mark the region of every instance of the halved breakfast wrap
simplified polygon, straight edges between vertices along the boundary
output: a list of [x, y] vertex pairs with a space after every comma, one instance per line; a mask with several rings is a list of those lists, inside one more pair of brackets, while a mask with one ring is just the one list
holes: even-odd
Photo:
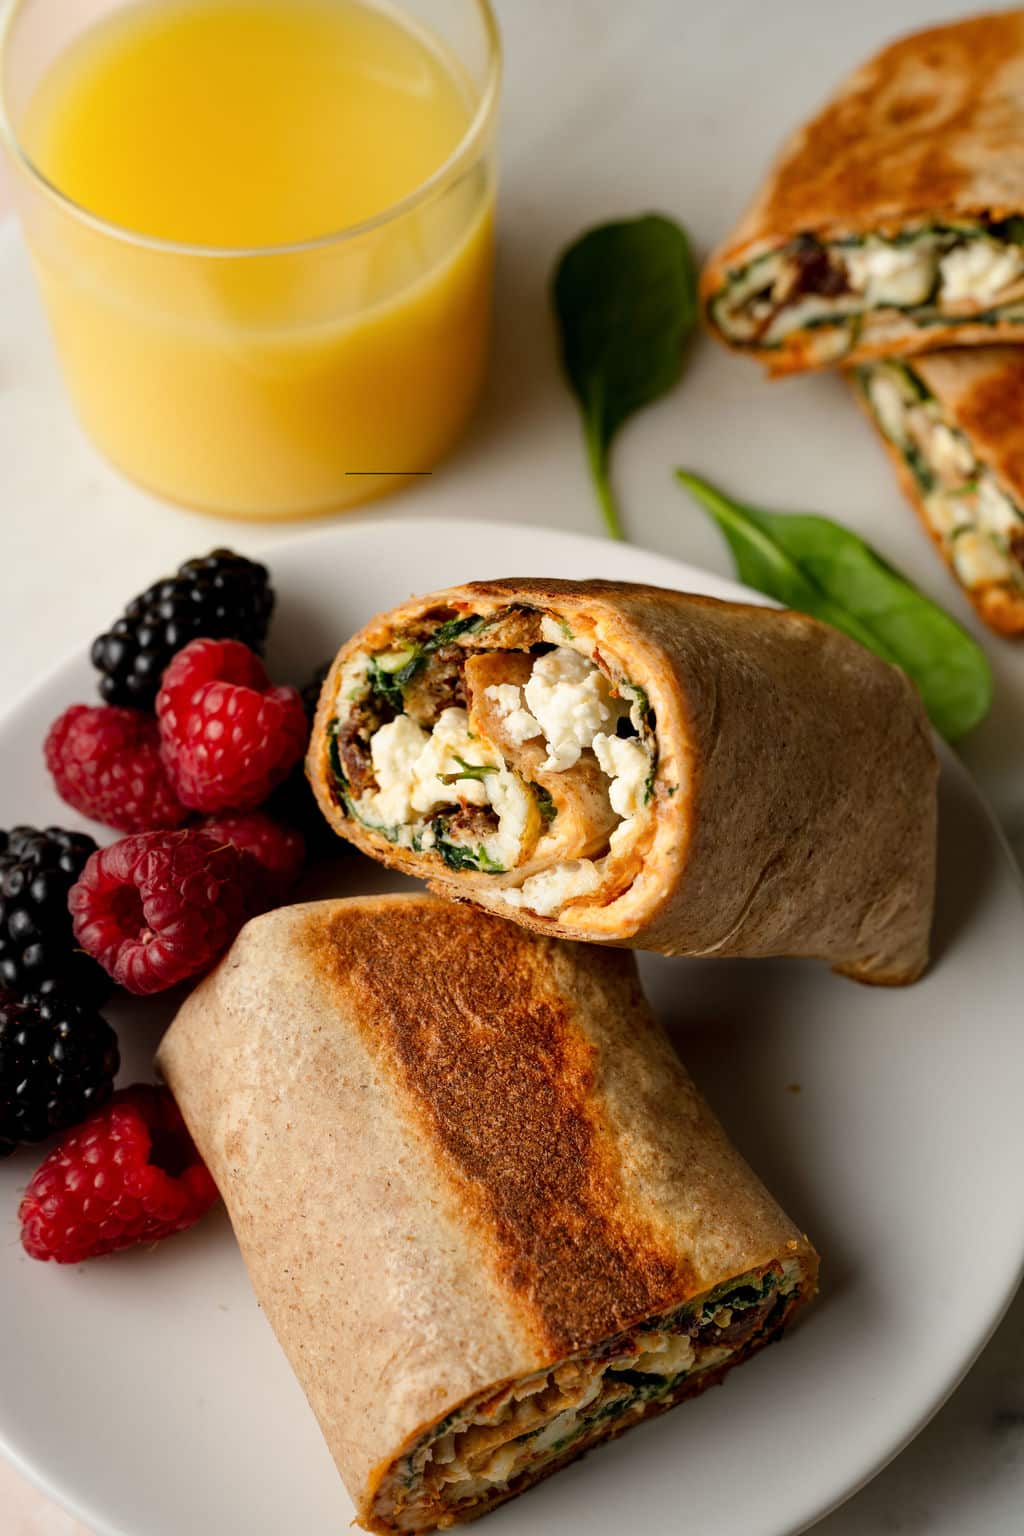
[[1024, 347], [996, 346], [929, 353], [912, 359], [882, 359], [853, 369], [850, 377], [894, 464], [900, 483], [953, 574], [985, 622], [995, 631], [1010, 635], [1024, 634]]
[[824, 108], [791, 137], [735, 230], [710, 258], [702, 278], [702, 302], [711, 330], [728, 345], [755, 354], [774, 375], [946, 346], [1024, 339], [1024, 10], [979, 16], [909, 35], [881, 50], [843, 84]]
[[511, 579], [474, 583], [416, 599], [376, 619], [343, 646], [323, 686], [306, 767], [322, 810], [335, 830], [379, 861], [429, 880], [432, 889], [558, 936], [678, 954], [817, 957], [863, 981], [896, 984], [912, 981], [926, 965], [933, 902], [937, 764], [922, 704], [907, 677], [844, 636], [804, 615], [625, 583]]
[[818, 1257], [725, 1138], [644, 1002], [631, 955], [544, 939], [474, 910], [426, 897], [388, 896], [284, 908], [248, 924], [221, 965], [185, 1003], [160, 1048], [158, 1063], [221, 1190], [258, 1298], [305, 1391], [365, 1528], [381, 1532], [429, 1530], [485, 1513], [608, 1437], [703, 1390], [773, 1339], [815, 1291]]

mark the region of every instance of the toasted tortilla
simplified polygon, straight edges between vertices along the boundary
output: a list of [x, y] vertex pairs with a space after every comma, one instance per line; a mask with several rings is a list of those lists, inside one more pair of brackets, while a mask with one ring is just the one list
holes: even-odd
[[[1024, 10], [991, 13], [909, 35], [884, 48], [851, 75], [816, 116], [793, 133], [734, 231], [711, 256], [702, 275], [701, 291], [705, 312], [731, 274], [761, 254], [808, 234], [824, 242], [869, 233], [893, 235], [912, 225], [976, 220], [997, 221], [1024, 213]], [[1024, 338], [1024, 317], [981, 323], [935, 323], [922, 330], [892, 308], [877, 333], [865, 334], [842, 355], [844, 365], [871, 358]], [[813, 332], [802, 329], [775, 350], [759, 353], [770, 373], [783, 375], [836, 360], [813, 356]], [[714, 326], [714, 333], [729, 345], [738, 345]]]
[[[943, 421], [966, 440], [980, 466], [987, 471], [1016, 508], [1024, 510], [1024, 348], [1007, 345], [929, 353], [902, 362], [937, 403]], [[1024, 517], [1009, 538], [998, 540], [1012, 573], [1006, 578], [967, 584], [958, 573], [952, 557], [953, 546], [937, 527], [929, 512], [927, 493], [898, 445], [884, 432], [866, 396], [865, 381], [852, 374], [851, 381], [895, 468], [900, 485], [936, 548], [985, 623], [998, 633], [1014, 637], [1024, 633]]]
[[[715, 957], [784, 955], [814, 957], [861, 981], [896, 985], [915, 980], [927, 963], [935, 878], [937, 760], [920, 698], [906, 676], [845, 636], [805, 615], [620, 582], [509, 579], [475, 583], [416, 599], [376, 619], [342, 647], [323, 688], [306, 767], [322, 811], [334, 829], [376, 860], [429, 880], [432, 889], [452, 899], [470, 899], [502, 916], [559, 937], [681, 954]], [[480, 620], [484, 627], [459, 638], [466, 653], [518, 647], [507, 614], [514, 614], [525, 645], [553, 620], [623, 695], [640, 690], [655, 722], [655, 756], [647, 798], [625, 850], [608, 852], [598, 890], [545, 917], [508, 899], [523, 883], [525, 868], [499, 873], [450, 868], [436, 850], [401, 846], [353, 816], [333, 755], [334, 730], [352, 695], [347, 680], [360, 658], [386, 651], [426, 623]]]
[[[610, 1435], [710, 1385], [778, 1332], [815, 1290], [818, 1256], [735, 1151], [680, 1064], [642, 997], [631, 955], [543, 939], [473, 909], [419, 896], [387, 896], [283, 908], [248, 924], [222, 963], [185, 1002], [159, 1049], [158, 1064], [224, 1197], [258, 1299], [291, 1361], [366, 1529], [429, 1529], [483, 1513]], [[516, 1388], [528, 1413], [548, 1372], [576, 1394], [587, 1372], [602, 1374], [639, 1328], [662, 1328], [683, 1309], [692, 1330], [711, 1296], [704, 1331], [730, 1348], [706, 1351], [704, 1367], [660, 1393], [611, 1382], [626, 1406], [511, 1477], [496, 1467], [461, 1499], [443, 1490], [419, 1509], [421, 1484], [516, 1429], [497, 1410]], [[712, 1298], [737, 1281], [770, 1286], [745, 1338]], [[553, 1381], [540, 1418], [561, 1410]]]

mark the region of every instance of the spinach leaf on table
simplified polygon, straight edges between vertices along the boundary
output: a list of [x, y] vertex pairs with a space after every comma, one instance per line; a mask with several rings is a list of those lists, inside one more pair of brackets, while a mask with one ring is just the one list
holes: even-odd
[[740, 580], [786, 605], [831, 624], [891, 663], [899, 665], [918, 687], [932, 724], [949, 741], [962, 737], [982, 720], [990, 707], [993, 687], [991, 670], [985, 652], [949, 614], [922, 594], [852, 531], [821, 515], [773, 513], [732, 500], [688, 471], [676, 470], [677, 478], [714, 518], [729, 545]]
[[582, 413], [589, 465], [609, 534], [619, 540], [625, 537], [608, 476], [611, 441], [624, 422], [642, 407], [668, 392], [681, 375], [683, 346], [697, 317], [696, 272], [686, 232], [670, 218], [654, 214], [592, 228], [565, 250], [558, 263], [553, 281], [553, 301], [559, 328], [563, 366]]

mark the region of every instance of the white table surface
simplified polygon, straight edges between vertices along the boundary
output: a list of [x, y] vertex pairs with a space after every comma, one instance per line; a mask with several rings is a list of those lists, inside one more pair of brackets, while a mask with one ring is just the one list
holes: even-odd
[[[817, 103], [831, 82], [886, 37], [963, 8], [956, 0], [872, 0], [827, 8], [813, 0], [723, 0], [698, 8], [686, 0], [584, 0], [556, 7], [539, 0], [497, 0], [507, 54], [496, 354], [485, 402], [461, 452], [428, 482], [365, 515], [385, 521], [393, 512], [492, 517], [597, 532], [573, 411], [556, 371], [545, 290], [559, 247], [588, 223], [656, 207], [686, 221], [701, 256], [730, 223], [780, 135]], [[73, 647], [84, 647], [134, 593], [183, 559], [221, 542], [266, 554], [302, 525], [243, 525], [189, 516], [124, 485], [81, 438], [62, 395], [17, 234], [9, 224], [0, 234], [0, 710]], [[752, 365], [702, 339], [693, 347], [683, 387], [623, 433], [614, 469], [628, 527], [637, 543], [728, 573], [730, 562], [715, 532], [670, 481], [670, 466], [687, 463], [752, 501], [828, 513], [855, 525], [895, 563], [982, 635], [921, 536], [874, 441], [837, 379], [828, 377], [767, 386]], [[1019, 1296], [985, 1353], [939, 1416], [874, 1483], [816, 1528], [824, 1536], [1017, 1536], [1024, 1507], [1024, 1301]], [[1019, 850], [1024, 852], [1024, 651], [983, 636], [997, 673], [997, 701], [991, 717], [962, 749]], [[76, 1523], [0, 1462], [0, 1536], [87, 1536]], [[0, 821], [17, 820], [17, 807], [4, 807]]]

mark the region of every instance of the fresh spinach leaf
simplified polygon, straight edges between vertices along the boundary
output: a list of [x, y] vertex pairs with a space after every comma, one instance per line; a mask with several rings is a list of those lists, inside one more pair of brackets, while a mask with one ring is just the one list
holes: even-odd
[[504, 866], [492, 860], [482, 845], [475, 847], [451, 842], [448, 836], [449, 822], [446, 817], [436, 817], [431, 825], [436, 839], [436, 850], [446, 865], [455, 872], [472, 871], [491, 873], [505, 873]]
[[935, 487], [935, 475], [928, 460], [919, 447], [915, 443], [909, 442], [899, 446], [907, 465], [920, 489], [926, 494], [930, 493]]
[[423, 645], [423, 652], [429, 654], [452, 642], [464, 634], [474, 633], [483, 627], [487, 621], [484, 616], [471, 615], [460, 618], [449, 620], [439, 626]]
[[341, 761], [338, 740], [340, 721], [336, 718], [329, 723], [327, 730], [329, 762], [340, 800], [347, 815], [351, 813], [349, 798], [349, 784]]
[[418, 650], [396, 670], [382, 663], [382, 658], [377, 656], [371, 657], [367, 669], [367, 678], [372, 692], [398, 714], [404, 711], [404, 688], [423, 664], [423, 653]]
[[903, 380], [906, 386], [919, 401], [927, 401], [933, 398], [932, 393], [919, 374], [910, 366], [906, 364], [897, 364]]
[[474, 633], [483, 627], [487, 621], [483, 616], [472, 615], [444, 622], [426, 641], [403, 641], [396, 636], [394, 649], [370, 657], [367, 676], [371, 690], [390, 707], [398, 713], [404, 712], [404, 690], [425, 664], [428, 657], [463, 634]]
[[933, 726], [951, 742], [977, 725], [990, 708], [993, 684], [990, 666], [983, 650], [950, 616], [916, 589], [852, 531], [822, 516], [772, 513], [731, 500], [694, 475], [678, 469], [677, 478], [715, 519], [731, 550], [740, 580], [792, 608], [803, 611], [846, 633], [889, 662], [899, 665], [918, 687]]
[[992, 224], [982, 233], [987, 233], [997, 240], [1009, 244], [1024, 244], [1024, 219], [1019, 215], [1011, 215], [1005, 219]]
[[488, 775], [499, 772], [498, 767], [494, 765], [476, 765], [468, 763], [455, 753], [455, 760], [460, 766], [460, 772], [441, 775], [441, 782], [446, 785], [450, 785], [466, 779], [481, 781]]
[[557, 814], [557, 810], [552, 796], [548, 790], [535, 783], [531, 785], [542, 822], [545, 826], [549, 826], [554, 820]]
[[627, 1368], [609, 1368], [605, 1373], [605, 1379], [611, 1381], [643, 1388], [664, 1386], [665, 1378], [655, 1373], [649, 1372], [642, 1372]]
[[654, 719], [653, 713], [647, 693], [641, 686], [628, 681], [623, 681], [619, 686], [620, 694], [631, 699], [631, 714], [634, 709], [643, 729], [653, 728]]
[[625, 538], [609, 478], [610, 445], [619, 428], [637, 410], [668, 392], [681, 376], [683, 345], [693, 328], [697, 316], [696, 271], [686, 233], [677, 223], [659, 214], [606, 224], [588, 231], [562, 253], [553, 280], [553, 301], [560, 332], [561, 355], [566, 376], [581, 408], [589, 466], [609, 534], [616, 539]]

